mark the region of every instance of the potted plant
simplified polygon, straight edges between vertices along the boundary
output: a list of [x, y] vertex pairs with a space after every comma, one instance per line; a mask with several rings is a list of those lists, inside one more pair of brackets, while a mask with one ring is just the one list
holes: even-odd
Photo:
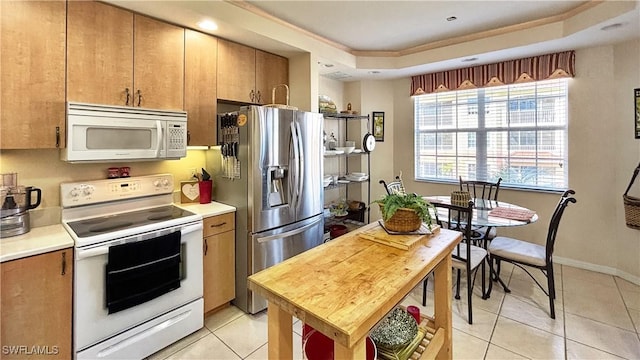
[[378, 203], [381, 209], [384, 225], [388, 230], [400, 232], [412, 232], [418, 230], [424, 221], [430, 229], [433, 222], [429, 208], [433, 207], [428, 201], [415, 194], [401, 194], [395, 193], [386, 195], [382, 198], [373, 202]]

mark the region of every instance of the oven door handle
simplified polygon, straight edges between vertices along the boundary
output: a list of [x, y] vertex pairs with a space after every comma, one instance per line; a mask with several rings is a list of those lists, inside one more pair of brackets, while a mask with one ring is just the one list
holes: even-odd
[[[79, 260], [92, 257], [97, 256], [103, 255], [108, 253], [110, 245], [109, 244], [97, 247], [88, 249], [81, 249], [76, 251], [76, 260]], [[181, 236], [197, 231], [202, 230], [203, 228], [203, 222], [198, 222], [197, 224], [189, 225], [181, 228]], [[141, 241], [143, 241], [139, 239], [132, 240], [134, 241], [124, 242], [127, 243]]]

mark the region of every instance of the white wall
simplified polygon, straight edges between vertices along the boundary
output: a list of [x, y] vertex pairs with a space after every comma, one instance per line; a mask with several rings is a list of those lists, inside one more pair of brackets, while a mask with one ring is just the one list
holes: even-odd
[[0, 159], [0, 173], [6, 173], [17, 172], [19, 185], [32, 186], [42, 189], [42, 203], [37, 209], [30, 211], [31, 223], [33, 227], [55, 224], [60, 222], [60, 183], [67, 182], [74, 182], [88, 180], [107, 179], [107, 168], [127, 166], [131, 167], [131, 176], [138, 176], [165, 173], [174, 174], [174, 190], [178, 192], [181, 180], [189, 180], [191, 168], [199, 169], [205, 166], [205, 150], [189, 150], [185, 158], [178, 160], [139, 162], [120, 162], [106, 163], [72, 164], [59, 160], [59, 151], [54, 149], [41, 149], [39, 150], [3, 150]]
[[[635, 283], [640, 283], [640, 231], [629, 229], [624, 225], [624, 216], [621, 198], [633, 170], [640, 159], [639, 144], [633, 137], [633, 87], [640, 87], [640, 41], [636, 40], [613, 46], [594, 47], [576, 51], [576, 77], [570, 81], [569, 94], [569, 187], [575, 190], [578, 203], [567, 208], [557, 236], [556, 261], [609, 273], [615, 273]], [[402, 79], [394, 81], [394, 106], [395, 112], [393, 154], [394, 172], [403, 171], [407, 190], [425, 194], [447, 194], [456, 189], [454, 185], [435, 184], [413, 181], [413, 157], [405, 154], [413, 154], [413, 104], [409, 96], [410, 79]], [[504, 189], [499, 193], [502, 200], [519, 204], [536, 210], [540, 218], [538, 222], [524, 227], [498, 230], [500, 234], [522, 238], [541, 244], [545, 241], [550, 217], [558, 200], [557, 194], [508, 190]], [[640, 195], [640, 183], [635, 192]]]

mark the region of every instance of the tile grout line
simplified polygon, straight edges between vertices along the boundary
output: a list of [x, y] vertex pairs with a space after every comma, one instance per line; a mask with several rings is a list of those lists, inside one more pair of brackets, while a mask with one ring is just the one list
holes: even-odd
[[638, 324], [635, 323], [633, 318], [629, 310], [630, 309], [623, 295], [619, 285], [614, 276], [614, 282], [616, 285], [616, 287], [625, 307], [625, 309], [631, 321], [631, 323], [634, 329], [639, 341], [640, 341], [640, 334], [638, 331]]
[[[499, 320], [503, 305], [507, 295], [505, 292], [498, 308], [496, 319], [495, 323], [494, 324], [489, 338], [487, 347], [484, 354], [483, 359], [486, 359], [488, 352], [489, 348], [492, 344], [493, 336]], [[491, 274], [491, 269], [489, 269], [489, 282], [493, 281]], [[511, 280], [512, 275], [513, 277], [513, 266], [509, 277], [509, 283]], [[493, 344], [493, 345], [498, 346], [498, 345]], [[512, 350], [504, 349], [510, 351]]]
[[[561, 299], [562, 297], [563, 313], [562, 312], [563, 320], [563, 328], [564, 348], [565, 360], [568, 360], [567, 334], [566, 327], [567, 329], [567, 322], [566, 317], [567, 309], [565, 308], [564, 295], [565, 297], [564, 272], [564, 268], [561, 264], [560, 273], [561, 275], [560, 280], [562, 284], [563, 289]], [[555, 280], [554, 283], [555, 285]]]

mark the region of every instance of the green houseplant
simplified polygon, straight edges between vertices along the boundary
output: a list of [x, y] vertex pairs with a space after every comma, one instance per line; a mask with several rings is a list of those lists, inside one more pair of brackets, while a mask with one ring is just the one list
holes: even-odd
[[422, 223], [425, 223], [430, 229], [433, 222], [432, 216], [429, 210], [432, 206], [428, 201], [415, 194], [406, 194], [395, 193], [386, 195], [381, 199], [373, 201], [380, 206], [384, 223], [389, 230], [403, 232], [411, 232], [419, 229]]

